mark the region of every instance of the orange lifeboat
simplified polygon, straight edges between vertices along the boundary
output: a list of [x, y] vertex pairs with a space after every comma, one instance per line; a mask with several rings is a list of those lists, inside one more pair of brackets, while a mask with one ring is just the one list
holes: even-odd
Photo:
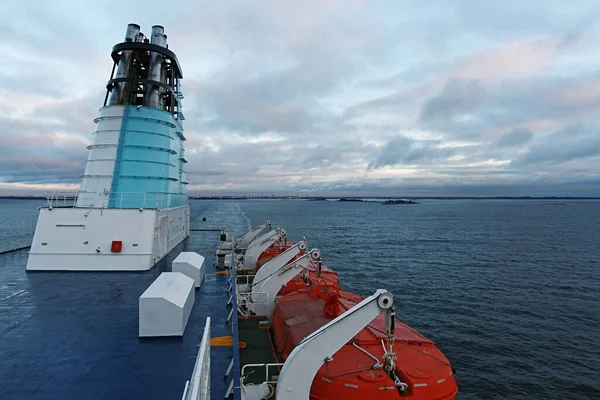
[[[334, 354], [331, 361], [325, 363], [318, 371], [312, 383], [310, 394], [310, 400], [357, 399], [421, 399], [450, 400], [456, 398], [458, 390], [453, 368], [436, 344], [405, 324], [396, 319], [393, 340], [393, 349], [396, 358], [394, 372], [399, 381], [395, 381], [382, 367], [386, 343], [389, 343], [384, 316], [381, 314], [350, 341]], [[320, 263], [316, 266], [311, 266], [286, 284], [278, 293], [280, 297], [276, 304], [272, 318], [276, 349], [284, 361], [304, 338], [363, 300], [361, 296], [340, 290], [338, 274]], [[289, 240], [286, 245], [273, 245], [260, 256], [257, 270], [266, 262], [291, 247]]]
[[[339, 292], [339, 283], [338, 274], [322, 264], [319, 269], [312, 267], [297, 276], [289, 282], [278, 292], [278, 296], [294, 292], [299, 289], [304, 288], [315, 282], [319, 285], [327, 285], [331, 286], [333, 282], [337, 292]], [[288, 241], [286, 244], [277, 242], [263, 252], [259, 257], [257, 264], [256, 271], [269, 261], [293, 246], [294, 242]], [[290, 263], [303, 255], [299, 250], [295, 257], [290, 259]]]
[[323, 266], [320, 272], [313, 268], [309, 268], [297, 276], [289, 282], [278, 292], [278, 296], [282, 296], [286, 294], [292, 293], [310, 286], [315, 286], [321, 290], [324, 288], [332, 290], [339, 293], [339, 285], [338, 274], [332, 270], [324, 266]]

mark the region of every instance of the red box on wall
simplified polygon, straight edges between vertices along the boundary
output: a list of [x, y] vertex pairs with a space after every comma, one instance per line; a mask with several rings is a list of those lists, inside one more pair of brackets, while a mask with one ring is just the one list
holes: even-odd
[[111, 252], [119, 253], [122, 249], [122, 241], [112, 241], [111, 248]]

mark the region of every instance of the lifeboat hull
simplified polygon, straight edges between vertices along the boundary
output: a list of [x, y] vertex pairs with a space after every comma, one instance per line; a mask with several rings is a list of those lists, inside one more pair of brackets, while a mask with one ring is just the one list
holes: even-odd
[[[408, 398], [421, 399], [454, 399], [458, 391], [452, 368], [446, 358], [434, 343], [400, 321], [396, 321], [394, 348], [397, 357], [395, 373], [409, 387], [401, 394], [391, 377], [376, 364], [383, 356], [382, 340], [386, 341], [385, 324], [382, 314], [356, 335], [353, 339], [333, 355], [333, 360], [323, 365], [316, 374], [311, 387], [310, 399], [404, 399]], [[272, 322], [277, 350], [285, 361], [297, 344], [305, 337], [336, 317], [325, 313], [326, 301], [314, 293], [322, 293], [323, 289], [305, 288], [285, 295], [279, 299], [274, 311]], [[340, 291], [340, 312], [344, 312], [362, 300], [360, 296], [347, 292]]]

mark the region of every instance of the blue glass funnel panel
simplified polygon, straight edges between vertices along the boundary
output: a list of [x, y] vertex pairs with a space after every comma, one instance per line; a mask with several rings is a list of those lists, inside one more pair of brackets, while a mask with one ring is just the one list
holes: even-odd
[[[166, 208], [185, 204], [187, 199], [184, 185], [177, 185], [181, 166], [178, 151], [181, 147], [181, 140], [176, 131], [176, 122], [170, 114], [160, 110], [143, 107], [130, 107], [129, 112], [124, 114], [123, 126], [119, 143], [121, 147], [117, 153], [115, 181], [109, 204], [110, 208]], [[173, 191], [172, 187], [182, 187], [181, 191]]]

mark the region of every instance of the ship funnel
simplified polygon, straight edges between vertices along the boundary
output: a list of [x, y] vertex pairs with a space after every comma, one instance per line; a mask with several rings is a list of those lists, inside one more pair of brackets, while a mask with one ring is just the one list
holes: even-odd
[[113, 71], [107, 85], [107, 95], [104, 102], [104, 106], [129, 105], [152, 108], [168, 112], [178, 120], [183, 121], [180, 101], [183, 97], [180, 86], [180, 81], [183, 77], [180, 65], [175, 54], [168, 47], [166, 34], [163, 26], [159, 25], [152, 26], [151, 33], [146, 37], [140, 30], [140, 26], [136, 24], [128, 24], [124, 41], [114, 46], [111, 55], [114, 61]]
[[[130, 72], [133, 58], [132, 56], [133, 52], [129, 50], [121, 52], [117, 67], [117, 71], [115, 75], [115, 79], [123, 78], [127, 78], [129, 70]], [[123, 97], [126, 90], [126, 82], [116, 82], [110, 94], [109, 105], [123, 104], [125, 100]], [[125, 37], [125, 42], [135, 42], [140, 34], [140, 26], [132, 23], [127, 26]]]
[[[153, 83], [166, 83], [165, 80], [163, 64], [163, 58], [161, 54], [156, 52], [151, 52], [150, 57], [149, 72], [148, 77], [149, 81], [153, 81], [149, 86], [146, 96], [145, 103], [148, 107], [162, 109], [164, 102], [164, 89], [159, 85]], [[164, 28], [159, 25], [152, 26], [151, 43], [161, 47], [166, 47], [166, 40], [167, 36], [164, 33]]]
[[149, 208], [164, 208], [185, 203], [187, 183], [183, 164], [187, 163], [184, 152], [183, 117], [181, 106], [182, 95], [180, 81], [184, 77], [179, 63], [174, 52], [166, 48], [166, 37], [163, 26], [154, 25], [148, 35], [144, 35], [137, 24], [128, 24], [124, 33], [126, 38], [114, 45], [110, 54], [113, 63], [110, 77], [106, 85], [106, 94], [100, 116], [94, 121], [98, 123], [83, 177], [77, 207], [133, 208], [137, 210]]
[[159, 25], [152, 26], [151, 43], [153, 44], [161, 46], [161, 47], [165, 47], [166, 43], [166, 35], [164, 35], [164, 27], [163, 27]]
[[125, 41], [136, 41], [136, 38], [140, 32], [140, 26], [136, 24], [130, 23], [132, 24], [128, 24], [125, 37]]

